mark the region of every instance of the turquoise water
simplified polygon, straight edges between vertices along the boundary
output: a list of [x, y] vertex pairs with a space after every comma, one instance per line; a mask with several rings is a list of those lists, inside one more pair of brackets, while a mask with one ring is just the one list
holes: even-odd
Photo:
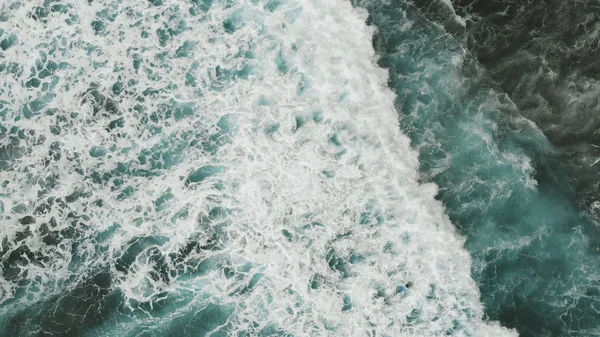
[[587, 336], [598, 334], [597, 228], [580, 204], [558, 151], [488, 75], [454, 33], [461, 33], [462, 21], [456, 17], [443, 27], [435, 23], [453, 10], [446, 2], [426, 11], [409, 4], [294, 1], [47, 1], [37, 3], [12, 1], [0, 5], [0, 239], [0, 336]]
[[[473, 276], [479, 285], [487, 316], [515, 328], [524, 336], [589, 336], [599, 334], [597, 309], [599, 301], [598, 228], [588, 213], [578, 207], [577, 197], [560, 162], [561, 155], [535, 125], [521, 116], [516, 106], [492, 83], [458, 41], [441, 28], [435, 26], [411, 6], [369, 5], [371, 23], [379, 27], [373, 43], [381, 57], [378, 64], [390, 70], [389, 86], [397, 93], [396, 105], [400, 112], [403, 130], [410, 135], [414, 146], [420, 150], [421, 169], [424, 181], [433, 181], [441, 187], [437, 197], [447, 206], [450, 218], [467, 238], [466, 246], [473, 256]], [[457, 66], [456, 58], [466, 60]], [[409, 23], [410, 29], [403, 28]]]

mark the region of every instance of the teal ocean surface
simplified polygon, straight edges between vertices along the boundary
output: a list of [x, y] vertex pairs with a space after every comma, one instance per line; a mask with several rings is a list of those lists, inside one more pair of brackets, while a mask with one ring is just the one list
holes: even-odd
[[0, 336], [174, 336], [499, 336], [600, 336], [600, 219], [598, 112], [600, 66], [595, 57], [600, 21], [600, 8], [575, 0], [542, 6], [520, 1], [485, 1], [276, 0], [24, 1], [6, 0], [0, 4]]

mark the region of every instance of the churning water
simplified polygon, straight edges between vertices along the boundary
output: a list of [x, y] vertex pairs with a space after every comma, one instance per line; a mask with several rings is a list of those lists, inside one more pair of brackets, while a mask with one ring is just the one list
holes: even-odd
[[[476, 47], [480, 26], [464, 21], [476, 11], [464, 6], [460, 17], [449, 2], [269, 0], [33, 1], [3, 1], [0, 12], [0, 336], [550, 336], [588, 336], [600, 334], [600, 268], [598, 235], [594, 220], [597, 203], [582, 177], [596, 177], [593, 170], [567, 164], [584, 155], [566, 156], [548, 130], [557, 131], [524, 112], [529, 107], [498, 78]], [[592, 84], [578, 95], [591, 101]], [[528, 67], [523, 77], [538, 74]]]

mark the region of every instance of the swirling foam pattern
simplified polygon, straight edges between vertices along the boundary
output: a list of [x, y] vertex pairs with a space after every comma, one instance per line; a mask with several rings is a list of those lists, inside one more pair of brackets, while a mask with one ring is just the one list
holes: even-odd
[[[1, 224], [0, 335], [8, 336], [516, 336], [516, 332], [484, 320], [477, 287], [470, 275], [470, 257], [439, 201], [434, 200], [437, 187], [419, 183], [417, 155], [400, 129], [386, 72], [376, 66], [366, 12], [343, 1], [167, 1], [5, 1], [0, 8], [0, 119], [0, 218]], [[401, 287], [409, 281], [414, 283], [408, 290]]]

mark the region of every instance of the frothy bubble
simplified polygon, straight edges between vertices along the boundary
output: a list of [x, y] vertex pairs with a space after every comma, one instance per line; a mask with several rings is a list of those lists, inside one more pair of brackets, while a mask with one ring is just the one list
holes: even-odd
[[[484, 322], [477, 288], [470, 276], [470, 258], [439, 202], [435, 201], [436, 185], [418, 183], [418, 156], [400, 130], [392, 92], [386, 88], [387, 72], [377, 67], [366, 12], [342, 1], [311, 2], [278, 1], [258, 2], [167, 1], [155, 0], [147, 2], [10, 2], [1, 6], [2, 83], [0, 93], [0, 165], [3, 189], [0, 198], [2, 273], [0, 277], [0, 328], [22, 336], [34, 330], [57, 334], [85, 328], [90, 336], [108, 334], [253, 335], [485, 336], [516, 335], [496, 323]], [[103, 318], [85, 319], [69, 321], [79, 307]], [[66, 300], [77, 304], [67, 309]]]

